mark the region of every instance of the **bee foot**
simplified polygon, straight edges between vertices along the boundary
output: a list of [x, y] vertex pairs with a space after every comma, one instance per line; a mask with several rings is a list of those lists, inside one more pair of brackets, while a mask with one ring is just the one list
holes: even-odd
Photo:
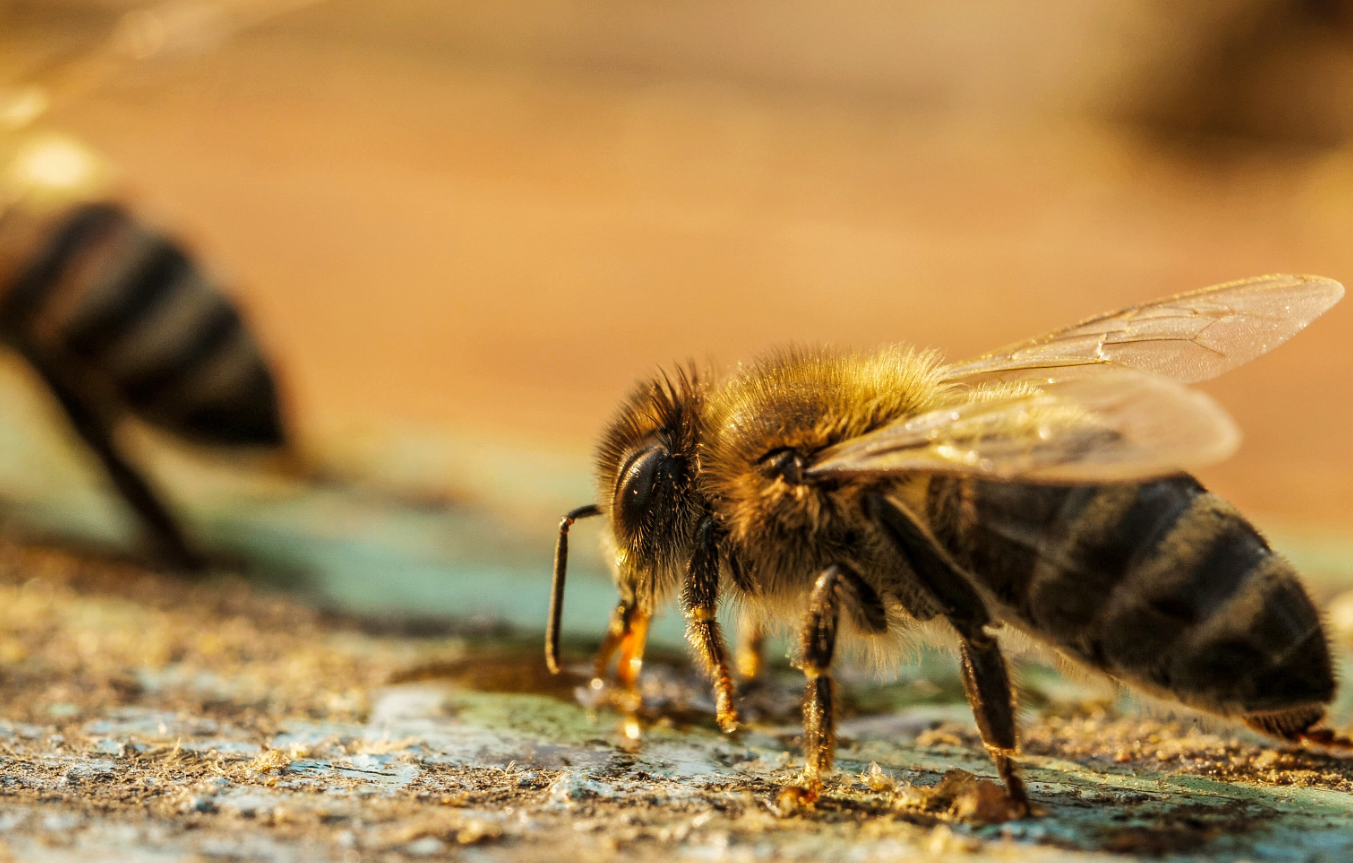
[[718, 724], [722, 732], [731, 734], [739, 730], [741, 723], [740, 715], [735, 710], [727, 712], [720, 711], [717, 717]]
[[720, 687], [716, 692], [716, 713], [717, 721], [721, 730], [726, 733], [731, 733], [737, 730], [742, 721], [734, 704], [732, 686], [725, 687]]
[[1006, 800], [1004, 820], [1021, 820], [1035, 815], [1035, 809], [1027, 797], [1022, 796], [1008, 795]]
[[777, 814], [783, 817], [792, 816], [812, 807], [820, 797], [819, 787], [814, 786], [787, 786], [777, 796], [774, 808]]
[[639, 747], [642, 735], [642, 729], [638, 717], [632, 714], [626, 716], [621, 725], [622, 736], [620, 747], [630, 751], [636, 751]]

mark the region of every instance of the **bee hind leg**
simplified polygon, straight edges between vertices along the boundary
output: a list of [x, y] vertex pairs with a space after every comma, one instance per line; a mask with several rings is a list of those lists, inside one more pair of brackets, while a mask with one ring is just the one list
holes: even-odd
[[1014, 756], [1017, 750], [1016, 707], [1005, 661], [996, 639], [983, 631], [972, 637], [964, 637], [961, 642], [962, 676], [966, 695], [975, 717], [982, 740], [1006, 788], [1015, 815], [1021, 817], [1029, 814], [1031, 810], [1026, 787], [1018, 773]]
[[1012, 816], [1022, 817], [1031, 813], [1031, 805], [1014, 758], [1018, 748], [1014, 694], [999, 643], [985, 629], [994, 621], [968, 575], [927, 529], [902, 504], [877, 493], [866, 500], [871, 515], [903, 556], [919, 584], [960, 636], [964, 687], [984, 744], [1006, 786]]
[[823, 779], [833, 768], [836, 740], [835, 730], [836, 692], [830, 669], [834, 653], [843, 599], [847, 603], [853, 620], [865, 630], [876, 634], [887, 630], [886, 610], [877, 593], [851, 567], [835, 563], [817, 579], [811, 595], [801, 634], [802, 667], [807, 680], [803, 711], [805, 763], [803, 786], [786, 788], [780, 795], [780, 807], [783, 811], [816, 801], [823, 787]]

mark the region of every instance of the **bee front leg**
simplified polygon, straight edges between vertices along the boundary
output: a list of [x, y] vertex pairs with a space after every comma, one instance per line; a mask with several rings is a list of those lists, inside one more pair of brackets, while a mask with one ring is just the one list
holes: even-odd
[[635, 603], [622, 600], [613, 611], [609, 627], [596, 656], [592, 686], [596, 691], [605, 689], [605, 678], [612, 658], [618, 656], [616, 664], [616, 681], [618, 692], [611, 697], [610, 702], [626, 716], [626, 734], [632, 738], [637, 737], [637, 716], [641, 703], [638, 687], [638, 678], [641, 671], [650, 615]]
[[724, 534], [711, 516], [706, 515], [697, 529], [695, 548], [686, 572], [681, 595], [681, 600], [687, 623], [687, 636], [697, 657], [713, 680], [718, 724], [724, 732], [736, 730], [740, 720], [734, 702], [734, 686], [726, 648], [718, 621], [720, 543]]
[[835, 700], [834, 683], [830, 673], [839, 622], [841, 569], [834, 565], [818, 578], [811, 596], [801, 636], [802, 665], [807, 681], [803, 711], [805, 761], [803, 802], [813, 802], [820, 793], [823, 777], [831, 772], [834, 762], [835, 744]]

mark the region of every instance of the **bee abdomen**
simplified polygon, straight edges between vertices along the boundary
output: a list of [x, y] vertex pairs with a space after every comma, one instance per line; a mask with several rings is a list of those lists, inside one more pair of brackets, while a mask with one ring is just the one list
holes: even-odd
[[90, 248], [99, 245], [122, 219], [122, 213], [112, 205], [101, 204], [80, 207], [56, 229], [44, 248], [31, 258], [10, 284], [5, 286], [3, 307], [0, 312], [7, 330], [13, 331], [24, 327]]
[[[1267, 712], [1331, 700], [1334, 689], [1333, 670], [1319, 617], [1292, 569], [1234, 509], [1185, 475], [1141, 484], [1060, 488], [981, 484], [973, 487], [975, 517], [965, 534], [974, 573], [988, 581], [980, 562], [999, 560], [991, 586], [1022, 622], [1083, 661], [1127, 681], [1172, 695], [1194, 706], [1225, 713]], [[1014, 546], [1024, 553], [1003, 556]]]
[[209, 444], [280, 445], [283, 441], [275, 384], [266, 363], [235, 309], [176, 243], [137, 222], [126, 211], [109, 204], [93, 204], [74, 211], [49, 246], [40, 274], [35, 266], [7, 308], [7, 320], [20, 337], [60, 361], [80, 366], [84, 379], [103, 385], [125, 408], [173, 433]]

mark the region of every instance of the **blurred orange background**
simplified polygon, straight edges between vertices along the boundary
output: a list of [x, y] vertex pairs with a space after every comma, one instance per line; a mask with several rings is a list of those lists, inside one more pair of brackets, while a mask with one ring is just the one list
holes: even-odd
[[[729, 365], [785, 341], [870, 347], [900, 340], [938, 348], [954, 360], [1109, 309], [1244, 276], [1288, 270], [1353, 281], [1353, 9], [1339, 1], [1221, 0], [1206, 4], [1032, 0], [1025, 3], [851, 2], [467, 2], [331, 0], [281, 14], [200, 55], [144, 63], [53, 113], [47, 124], [74, 133], [112, 158], [132, 198], [191, 241], [233, 283], [281, 368], [301, 431], [317, 443], [350, 433], [445, 435], [551, 455], [584, 472], [592, 437], [633, 379], [658, 365], [689, 357]], [[1207, 386], [1247, 433], [1240, 455], [1202, 477], [1244, 509], [1283, 523], [1353, 530], [1353, 303], [1346, 302], [1281, 351]], [[114, 0], [12, 0], [0, 8], [0, 73], [13, 78], [99, 37], [133, 4]]]

